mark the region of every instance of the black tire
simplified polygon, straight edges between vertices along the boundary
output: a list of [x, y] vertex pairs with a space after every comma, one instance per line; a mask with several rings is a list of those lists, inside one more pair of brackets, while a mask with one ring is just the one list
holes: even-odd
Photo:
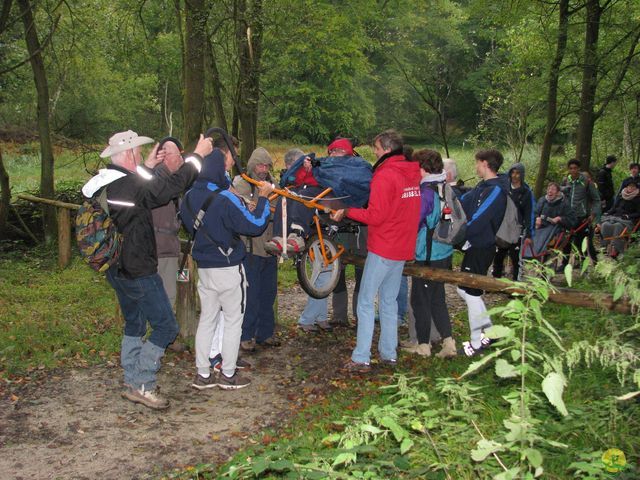
[[[333, 262], [326, 267], [323, 266], [323, 260], [320, 245], [320, 241], [317, 235], [313, 235], [309, 239], [306, 245], [305, 251], [298, 256], [296, 263], [297, 275], [300, 285], [307, 294], [314, 298], [319, 299], [326, 298], [334, 289], [339, 281], [341, 270], [341, 258], [339, 257]], [[333, 241], [323, 236], [323, 240], [327, 255], [331, 258], [336, 255], [338, 248]], [[329, 277], [325, 284], [321, 286], [315, 286], [317, 276], [323, 271], [329, 273]]]

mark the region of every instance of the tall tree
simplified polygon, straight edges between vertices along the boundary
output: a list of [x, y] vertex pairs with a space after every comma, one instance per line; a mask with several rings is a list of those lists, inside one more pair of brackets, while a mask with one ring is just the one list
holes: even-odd
[[202, 130], [202, 124], [204, 108], [205, 66], [205, 56], [207, 49], [206, 24], [207, 16], [204, 0], [185, 0], [184, 8], [186, 29], [184, 77], [183, 114], [184, 121], [183, 136], [185, 145], [190, 144], [195, 141]]
[[236, 16], [236, 36], [238, 52], [239, 74], [239, 87], [238, 118], [240, 125], [240, 137], [242, 141], [241, 158], [245, 165], [257, 144], [257, 124], [259, 100], [260, 68], [262, 49], [263, 22], [262, 13], [262, 0], [235, 0]]
[[540, 197], [543, 191], [549, 164], [552, 144], [557, 130], [558, 120], [558, 86], [560, 74], [560, 69], [563, 61], [567, 43], [569, 12], [569, 0], [560, 0], [558, 4], [558, 29], [555, 54], [549, 70], [549, 75], [547, 97], [547, 110], [545, 130], [541, 151], [540, 162], [535, 185], [534, 192], [536, 198]]
[[[49, 116], [49, 90], [46, 71], [42, 54], [43, 47], [38, 37], [32, 5], [29, 0], [17, 0], [23, 24], [26, 43], [34, 78], [37, 95], [37, 122], [40, 141], [41, 165], [40, 195], [46, 198], [54, 198], [54, 159]], [[49, 206], [43, 206], [43, 214], [45, 239], [48, 243], [55, 238], [57, 230], [56, 214], [55, 207]]]

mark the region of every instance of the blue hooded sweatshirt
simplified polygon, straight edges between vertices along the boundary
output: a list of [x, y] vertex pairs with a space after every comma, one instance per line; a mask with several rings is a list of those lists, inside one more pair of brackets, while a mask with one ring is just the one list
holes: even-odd
[[504, 182], [501, 178], [497, 177], [479, 183], [473, 189], [462, 196], [461, 203], [467, 217], [466, 239], [472, 247], [487, 248], [495, 245], [495, 236], [502, 222], [506, 208], [506, 193], [504, 189]]
[[198, 230], [194, 241], [192, 254], [199, 268], [218, 268], [240, 265], [246, 254], [244, 242], [239, 240], [238, 235], [258, 236], [265, 230], [268, 224], [270, 213], [269, 205], [265, 197], [258, 197], [257, 205], [253, 212], [248, 210], [243, 200], [228, 190], [229, 180], [225, 173], [224, 153], [217, 148], [204, 158], [202, 169], [192, 187], [185, 195], [180, 208], [180, 216], [190, 235], [193, 230], [194, 219], [207, 198], [214, 192], [218, 192], [205, 213], [202, 224]]

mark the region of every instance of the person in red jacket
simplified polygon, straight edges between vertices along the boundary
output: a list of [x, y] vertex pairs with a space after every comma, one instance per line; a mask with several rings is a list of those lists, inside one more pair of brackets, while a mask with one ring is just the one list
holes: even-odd
[[367, 255], [358, 298], [357, 317], [357, 343], [350, 360], [345, 366], [347, 370], [365, 372], [369, 370], [374, 326], [374, 300], [378, 294], [381, 331], [378, 346], [381, 361], [395, 366], [397, 358], [397, 300], [405, 261], [414, 258], [420, 208], [420, 169], [417, 162], [408, 161], [403, 154], [403, 139], [395, 130], [387, 130], [374, 138], [374, 153], [378, 159], [373, 168], [370, 197], [367, 208], [354, 208], [337, 210], [331, 217], [338, 222], [345, 216], [368, 225]]

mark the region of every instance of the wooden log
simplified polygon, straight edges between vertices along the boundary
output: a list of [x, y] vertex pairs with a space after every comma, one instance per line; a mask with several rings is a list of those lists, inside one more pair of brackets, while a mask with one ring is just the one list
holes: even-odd
[[[526, 293], [526, 288], [516, 288], [510, 285], [508, 281], [496, 279], [487, 276], [427, 267], [414, 264], [407, 264], [404, 269], [403, 274], [421, 278], [494, 292], [498, 292], [507, 294]], [[614, 301], [612, 295], [593, 292], [588, 292], [564, 288], [553, 287], [549, 295], [549, 301], [560, 304], [595, 309], [604, 309], [624, 314], [632, 313], [631, 305], [626, 298]], [[346, 254], [342, 256], [342, 262], [363, 267], [365, 258]]]
[[35, 203], [40, 203], [44, 204], [72, 210], [78, 210], [80, 207], [80, 205], [49, 199], [37, 197], [32, 195], [22, 193], [24, 194], [18, 194], [17, 198]]
[[184, 338], [194, 337], [198, 326], [197, 305], [197, 294], [196, 279], [197, 273], [191, 255], [188, 255], [185, 269], [189, 269], [189, 282], [183, 282], [181, 281], [177, 282], [176, 313], [176, 318], [180, 328], [180, 336]]
[[58, 208], [58, 263], [60, 268], [64, 268], [69, 264], [71, 257], [71, 231], [70, 210], [66, 208]]

